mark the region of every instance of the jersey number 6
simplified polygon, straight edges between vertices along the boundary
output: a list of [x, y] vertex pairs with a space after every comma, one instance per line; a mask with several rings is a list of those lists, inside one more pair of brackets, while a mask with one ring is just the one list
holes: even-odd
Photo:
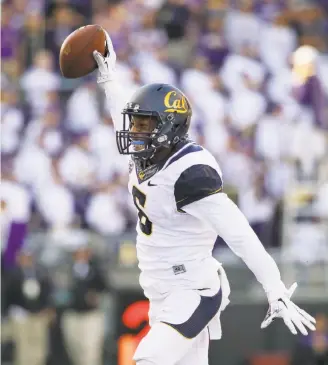
[[132, 191], [132, 192], [134, 203], [138, 211], [139, 222], [139, 226], [142, 232], [146, 235], [151, 235], [152, 231], [152, 223], [147, 216], [140, 207], [145, 208], [146, 200], [146, 195], [135, 187], [134, 185]]

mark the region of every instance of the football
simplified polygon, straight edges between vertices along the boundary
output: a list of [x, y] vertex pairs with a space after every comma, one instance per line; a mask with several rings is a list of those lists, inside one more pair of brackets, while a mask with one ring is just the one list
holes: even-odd
[[70, 34], [63, 43], [60, 50], [59, 62], [62, 75], [66, 78], [77, 78], [85, 76], [93, 71], [98, 67], [93, 57], [93, 51], [96, 50], [104, 55], [106, 48], [106, 36], [102, 27], [98, 25], [87, 25], [82, 27], [81, 27]]

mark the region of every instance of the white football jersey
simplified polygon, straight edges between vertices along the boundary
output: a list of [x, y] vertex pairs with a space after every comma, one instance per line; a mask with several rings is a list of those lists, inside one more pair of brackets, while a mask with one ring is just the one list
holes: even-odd
[[[217, 271], [223, 269], [212, 256], [212, 251], [217, 235], [221, 236], [227, 244], [246, 264], [262, 285], [270, 301], [277, 300], [285, 293], [286, 288], [281, 280], [279, 270], [274, 260], [266, 251], [244, 216], [226, 194], [220, 192], [222, 188], [222, 175], [219, 167], [213, 156], [206, 150], [192, 142], [183, 142], [172, 156], [161, 165], [151, 166], [140, 172], [131, 160], [129, 188], [139, 213], [137, 245], [137, 253], [141, 272], [140, 283], [147, 297], [151, 299], [161, 298], [176, 288], [180, 289], [211, 289], [213, 294], [221, 285]], [[122, 130], [121, 113], [124, 108], [124, 90], [115, 78], [104, 83], [103, 86], [110, 111], [116, 130]]]
[[205, 149], [191, 141], [181, 142], [176, 152], [160, 165], [153, 165], [141, 171], [131, 160], [130, 169], [129, 190], [132, 195], [138, 211], [139, 219], [137, 225], [137, 254], [141, 271], [140, 282], [147, 297], [153, 299], [160, 297], [177, 286], [181, 289], [200, 289], [211, 288], [219, 286], [218, 270], [219, 264], [212, 256], [212, 251], [217, 235], [214, 229], [209, 225], [183, 211], [184, 206], [210, 195], [222, 192], [222, 173], [214, 157]]

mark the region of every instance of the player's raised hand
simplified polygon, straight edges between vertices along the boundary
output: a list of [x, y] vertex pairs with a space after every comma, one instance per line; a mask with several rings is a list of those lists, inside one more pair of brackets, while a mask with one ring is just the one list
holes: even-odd
[[104, 56], [96, 50], [93, 52], [93, 56], [98, 66], [99, 73], [98, 74], [97, 82], [100, 84], [108, 81], [113, 80], [115, 73], [116, 58], [116, 54], [110, 37], [106, 31], [104, 31], [106, 36], [106, 52]]
[[274, 319], [278, 318], [282, 318], [284, 322], [291, 332], [295, 335], [297, 334], [297, 330], [301, 332], [304, 336], [308, 334], [307, 328], [315, 332], [315, 325], [316, 321], [313, 317], [293, 303], [290, 299], [295, 290], [297, 286], [297, 283], [294, 283], [283, 297], [270, 303], [269, 309], [265, 318], [261, 325], [262, 329], [267, 327], [271, 324]]

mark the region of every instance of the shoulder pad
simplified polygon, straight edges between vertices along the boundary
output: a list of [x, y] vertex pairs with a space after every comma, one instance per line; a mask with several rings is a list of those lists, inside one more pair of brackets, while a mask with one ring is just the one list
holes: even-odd
[[220, 175], [216, 169], [208, 165], [202, 164], [196, 164], [191, 166], [181, 173], [179, 177], [174, 186], [174, 192], [176, 204], [178, 210], [183, 212], [182, 207], [189, 204], [204, 198], [210, 195], [221, 192], [223, 187], [222, 179]]

